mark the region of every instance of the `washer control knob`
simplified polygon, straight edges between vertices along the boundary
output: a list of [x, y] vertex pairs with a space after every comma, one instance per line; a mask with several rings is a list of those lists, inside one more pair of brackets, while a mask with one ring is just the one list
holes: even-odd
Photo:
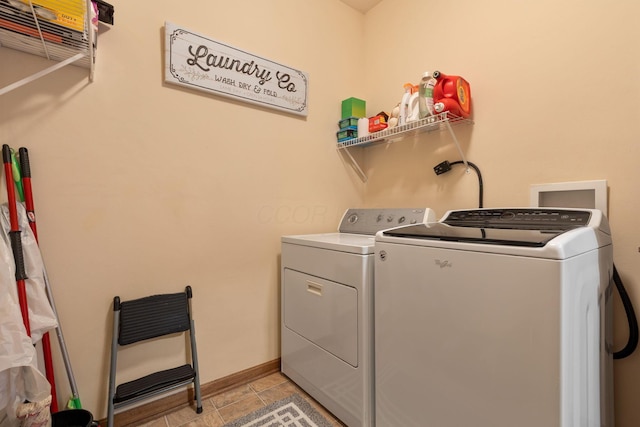
[[405, 222], [406, 218], [403, 216], [402, 216], [398, 219], [398, 223], [401, 224]]
[[382, 221], [383, 217], [382, 213], [381, 215], [380, 213], [377, 217], [377, 222], [378, 222]]
[[357, 222], [358, 220], [358, 215], [354, 213], [349, 216], [348, 219], [347, 219], [350, 224], [353, 224]]
[[387, 222], [392, 222], [394, 218], [394, 216], [393, 215], [389, 215], [387, 218]]

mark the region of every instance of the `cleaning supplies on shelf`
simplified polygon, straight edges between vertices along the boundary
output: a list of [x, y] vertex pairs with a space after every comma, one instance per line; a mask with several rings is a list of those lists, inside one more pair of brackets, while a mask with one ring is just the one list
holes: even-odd
[[390, 114], [382, 112], [367, 118], [365, 114], [365, 101], [355, 98], [350, 98], [342, 101], [342, 119], [339, 123], [339, 130], [336, 134], [339, 143], [353, 138], [362, 138], [386, 129], [387, 132], [396, 127], [413, 127], [415, 122], [421, 124], [423, 119], [429, 118], [425, 122], [434, 123], [442, 117], [446, 120], [448, 112], [450, 118], [467, 119], [471, 114], [471, 102], [470, 85], [464, 78], [454, 75], [446, 75], [438, 71], [431, 72], [427, 71], [423, 73], [418, 84], [407, 83], [403, 85], [403, 93], [401, 101], [392, 109]]
[[353, 97], [351, 97], [342, 101], [341, 119], [338, 123], [339, 131], [335, 134], [339, 143], [351, 139], [359, 137], [358, 125], [359, 119], [364, 118], [368, 121], [366, 118], [366, 101]]
[[401, 100], [400, 106], [400, 110], [398, 118], [398, 125], [404, 125], [407, 121], [407, 119], [410, 113], [410, 108], [409, 104], [410, 98], [412, 94], [412, 90], [413, 84], [407, 83], [403, 86], [405, 91]]
[[337, 141], [340, 142], [347, 141], [345, 140], [356, 138], [358, 137], [358, 133], [357, 126], [349, 126], [349, 127], [341, 129], [336, 133]]
[[419, 118], [421, 119], [425, 118], [434, 114], [434, 109], [433, 90], [437, 82], [437, 80], [427, 70], [423, 75], [419, 85], [419, 100], [418, 98], [419, 106]]
[[363, 137], [368, 135], [369, 133], [369, 119], [367, 118], [360, 118], [359, 120], [358, 118], [357, 129], [357, 136], [359, 137]]
[[470, 85], [465, 79], [459, 76], [450, 75], [446, 75], [438, 71], [434, 71], [433, 76], [437, 81], [433, 89], [433, 95], [434, 109], [435, 113], [439, 113], [447, 111], [454, 115], [467, 118], [471, 115], [471, 102]]
[[359, 119], [364, 118], [368, 121], [366, 118], [366, 101], [353, 97], [351, 97], [342, 101], [341, 119], [338, 123], [339, 131], [335, 134], [339, 143], [351, 139], [359, 137], [358, 126]]
[[358, 136], [358, 125], [359, 117], [346, 117], [339, 121], [338, 125], [340, 129], [336, 134], [338, 142], [341, 142], [348, 139], [355, 138]]
[[339, 128], [342, 129], [346, 128], [350, 126], [357, 126], [359, 118], [355, 117], [348, 117], [339, 121]]
[[414, 91], [409, 99], [409, 104], [408, 111], [409, 113], [407, 117], [406, 123], [412, 122], [420, 119], [419, 114], [419, 93], [417, 89], [415, 89], [418, 86], [414, 86]]

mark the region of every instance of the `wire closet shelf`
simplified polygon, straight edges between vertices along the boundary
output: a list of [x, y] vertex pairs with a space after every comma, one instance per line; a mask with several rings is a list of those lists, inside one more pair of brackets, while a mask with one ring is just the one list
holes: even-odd
[[54, 4], [61, 10], [52, 10], [29, 0], [0, 0], [0, 46], [43, 57], [56, 62], [55, 64], [41, 71], [0, 89], [0, 95], [8, 92], [69, 64], [89, 69], [89, 80], [93, 81], [95, 47], [97, 38], [90, 21], [92, 7], [91, 0], [59, 0]]
[[414, 134], [448, 130], [451, 132], [450, 126], [460, 124], [473, 124], [472, 120], [453, 115], [447, 111], [391, 128], [389, 128], [376, 132], [363, 137], [359, 137], [338, 142], [336, 147], [339, 149], [358, 146], [364, 146], [380, 142], [391, 142], [402, 139]]

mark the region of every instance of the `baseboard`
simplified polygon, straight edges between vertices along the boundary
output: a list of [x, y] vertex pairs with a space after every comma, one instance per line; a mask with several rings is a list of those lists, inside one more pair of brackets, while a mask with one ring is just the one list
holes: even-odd
[[[114, 420], [115, 426], [122, 427], [137, 426], [165, 414], [187, 406], [193, 401], [194, 397], [193, 388], [188, 389], [134, 408], [117, 413]], [[201, 393], [203, 399], [250, 382], [270, 374], [280, 371], [280, 358], [262, 364], [201, 385]], [[97, 420], [101, 426], [107, 427], [107, 419]]]

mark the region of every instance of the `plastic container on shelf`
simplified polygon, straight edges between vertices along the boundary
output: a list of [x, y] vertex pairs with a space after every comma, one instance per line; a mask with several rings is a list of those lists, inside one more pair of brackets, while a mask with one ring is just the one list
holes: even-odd
[[351, 126], [344, 128], [337, 132], [336, 135], [338, 142], [341, 142], [350, 139], [358, 137], [358, 130], [357, 126]]
[[437, 80], [432, 76], [430, 72], [425, 72], [423, 75], [419, 85], [419, 100], [418, 98], [419, 106], [419, 118], [421, 119], [430, 116], [434, 114], [434, 107], [433, 90], [437, 82]]
[[366, 117], [366, 101], [353, 97], [351, 97], [342, 101], [342, 113], [341, 118], [344, 119], [352, 117], [359, 118]]
[[405, 94], [404, 92], [400, 105], [400, 109], [398, 119], [398, 125], [402, 125], [406, 123], [410, 114], [410, 108], [409, 101], [412, 94], [412, 86], [409, 82], [404, 85]]
[[340, 129], [342, 129], [346, 128], [350, 126], [357, 126], [359, 118], [355, 117], [350, 117], [340, 120], [338, 124]]
[[369, 135], [369, 119], [367, 118], [360, 118], [359, 120], [358, 118], [357, 129], [357, 135], [359, 138], [362, 137]]

